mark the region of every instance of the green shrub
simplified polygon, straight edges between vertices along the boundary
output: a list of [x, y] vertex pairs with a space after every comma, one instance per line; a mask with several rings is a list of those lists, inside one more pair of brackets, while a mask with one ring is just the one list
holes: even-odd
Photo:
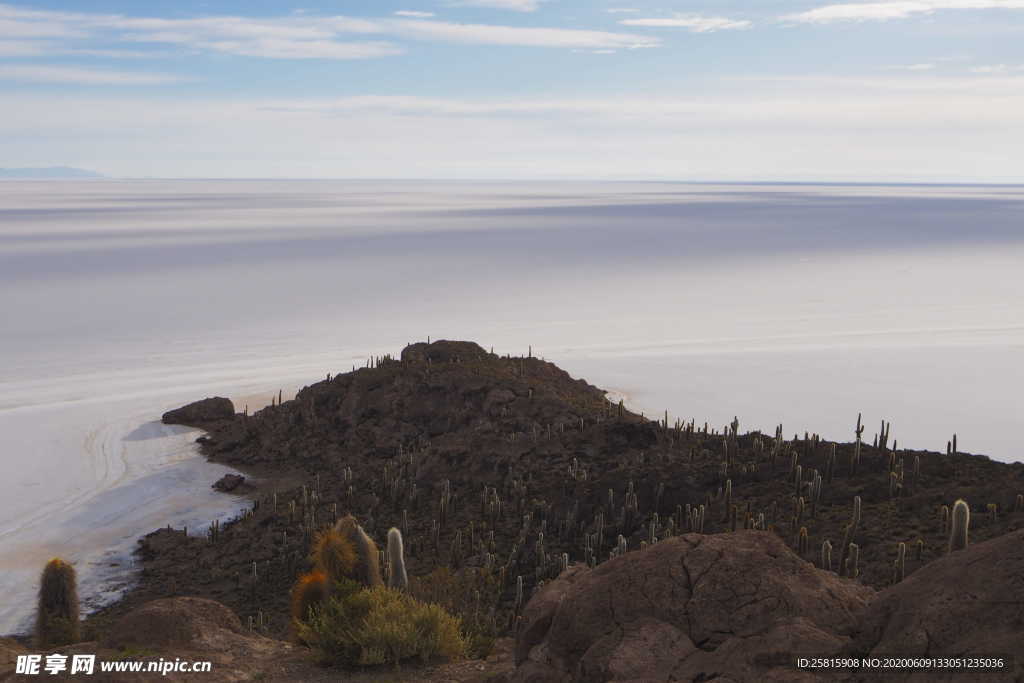
[[398, 590], [382, 586], [363, 589], [355, 582], [344, 580], [337, 584], [329, 599], [319, 607], [314, 607], [308, 621], [298, 623], [299, 638], [312, 648], [320, 660], [326, 663], [350, 666], [371, 666], [385, 664], [397, 664], [414, 658], [426, 662], [436, 658], [457, 659], [465, 654], [466, 643], [461, 633], [461, 622], [438, 605], [424, 603]]
[[437, 604], [461, 619], [463, 637], [467, 643], [467, 656], [476, 659], [484, 659], [492, 652], [494, 643], [501, 632], [500, 624], [507, 623], [507, 614], [502, 613], [500, 606], [501, 587], [496, 576], [482, 569], [467, 567], [455, 573], [446, 567], [439, 567], [428, 574], [411, 578], [409, 585], [409, 594], [423, 602]]

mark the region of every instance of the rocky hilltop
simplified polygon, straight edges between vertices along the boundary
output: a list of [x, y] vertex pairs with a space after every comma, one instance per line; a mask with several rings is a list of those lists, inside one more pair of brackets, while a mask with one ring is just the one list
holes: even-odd
[[[930, 654], [969, 652], [975, 642], [954, 628], [932, 632], [926, 624], [981, 617], [981, 601], [965, 608], [960, 590], [1011, 595], [983, 632], [995, 651], [1015, 647], [1022, 625], [1021, 557], [1005, 563], [1024, 526], [1024, 465], [999, 463], [977, 455], [899, 450], [885, 423], [870, 440], [851, 415], [851, 440], [838, 443], [810, 434], [744, 432], [739, 421], [718, 427], [667, 414], [654, 420], [607, 401], [604, 392], [538, 358], [498, 356], [469, 341], [408, 345], [399, 358], [373, 358], [362, 368], [328, 377], [254, 414], [236, 414], [219, 400], [179, 410], [172, 419], [203, 427], [202, 453], [245, 471], [254, 487], [252, 509], [231, 524], [211, 527], [204, 535], [165, 528], [141, 540], [142, 581], [126, 600], [92, 620], [97, 634], [147, 601], [181, 595], [215, 600], [234, 610], [246, 630], [279, 639], [288, 633], [288, 592], [298, 573], [309, 570], [309, 542], [318, 529], [351, 511], [378, 541], [392, 525], [403, 529], [413, 589], [462, 613], [483, 642], [516, 636], [517, 680], [631, 680], [657, 680], [754, 680], [771, 675], [815, 678], [777, 669], [779, 654], [813, 643], [819, 650], [877, 652], [904, 636]], [[960, 497], [970, 504], [970, 548], [947, 556], [952, 504]], [[640, 665], [637, 652], [674, 652], [672, 667], [661, 661]], [[944, 600], [924, 608], [936, 594]]]

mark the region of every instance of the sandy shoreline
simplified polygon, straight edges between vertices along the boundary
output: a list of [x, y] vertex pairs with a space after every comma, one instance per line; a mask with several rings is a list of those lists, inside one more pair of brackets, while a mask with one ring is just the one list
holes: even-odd
[[[187, 528], [190, 535], [202, 535], [215, 518], [225, 523], [251, 504], [245, 493], [222, 494], [209, 487], [225, 473], [239, 473], [237, 469], [210, 462], [199, 453], [195, 440], [205, 432], [194, 428], [161, 424], [158, 412], [146, 411], [94, 426], [80, 438], [83, 455], [100, 459], [93, 467], [94, 480], [74, 483], [77, 497], [14, 519], [7, 518], [0, 539], [4, 549], [0, 559], [0, 592], [5, 596], [0, 606], [0, 633], [21, 636], [32, 631], [38, 571], [52, 556], [61, 556], [74, 564], [78, 572], [83, 617], [117, 602], [130, 591], [138, 575], [133, 555], [142, 536], [168, 525], [178, 529]], [[278, 390], [243, 390], [231, 399], [240, 413], [246, 404], [251, 413], [277, 400]], [[298, 388], [286, 385], [280, 389], [285, 400], [292, 398]]]

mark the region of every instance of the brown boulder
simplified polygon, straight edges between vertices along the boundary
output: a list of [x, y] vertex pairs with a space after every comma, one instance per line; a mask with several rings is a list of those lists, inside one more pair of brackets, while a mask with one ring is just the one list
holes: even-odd
[[235, 417], [235, 410], [233, 404], [229, 399], [221, 397], [210, 397], [186, 405], [163, 414], [162, 419], [163, 424], [177, 424], [191, 426], [220, 420], [231, 419]]
[[862, 656], [941, 656], [1016, 655], [1013, 669], [1004, 674], [952, 672], [945, 676], [933, 671], [908, 674], [896, 680], [921, 681], [953, 680], [965, 682], [975, 680], [983, 681], [1024, 680], [1024, 530], [1018, 530], [950, 554], [926, 565], [899, 583], [883, 591], [860, 615], [859, 626], [848, 652]]
[[[112, 625], [100, 642], [85, 648], [90, 652], [97, 652], [99, 659], [117, 658], [110, 651], [126, 651], [140, 654], [142, 659], [209, 661], [213, 664], [211, 673], [171, 673], [159, 678], [169, 681], [199, 681], [218, 682], [251, 680], [259, 678], [273, 679], [282, 666], [306, 659], [305, 651], [293, 645], [248, 632], [233, 611], [220, 603], [211, 600], [191, 597], [178, 597], [156, 600], [131, 611]], [[95, 680], [153, 680], [152, 674], [134, 679], [119, 673], [106, 678], [99, 676]]]
[[847, 643], [856, 623], [854, 614], [872, 600], [875, 590], [817, 569], [794, 554], [773, 532], [742, 531], [712, 535], [687, 534], [613, 559], [592, 570], [578, 565], [541, 589], [528, 603], [517, 639], [516, 668], [510, 680], [518, 682], [566, 681], [769, 680], [788, 681], [819, 680], [813, 675], [790, 668], [797, 654], [823, 655], [837, 652]]
[[181, 597], [163, 599], [150, 602], [122, 617], [103, 638], [102, 645], [116, 649], [172, 647], [189, 648], [198, 645], [203, 646], [213, 634], [231, 633], [242, 634], [242, 627], [238, 618], [229, 608], [215, 601], [199, 598]]

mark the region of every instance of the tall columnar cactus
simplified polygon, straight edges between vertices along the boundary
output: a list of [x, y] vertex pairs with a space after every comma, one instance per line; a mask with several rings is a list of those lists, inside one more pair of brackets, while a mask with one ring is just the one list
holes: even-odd
[[853, 502], [853, 511], [851, 521], [845, 528], [843, 541], [840, 552], [838, 572], [843, 573], [847, 568], [848, 553], [850, 548], [854, 546], [854, 541], [861, 518], [861, 500], [860, 496], [855, 496]]
[[949, 552], [965, 549], [968, 545], [969, 528], [970, 518], [970, 510], [968, 505], [964, 500], [960, 499], [954, 503], [951, 518], [952, 518], [951, 525], [948, 548]]
[[730, 512], [732, 505], [732, 483], [731, 479], [727, 479], [725, 483], [724, 500], [724, 513], [723, 518], [727, 518]]
[[816, 516], [816, 512], [817, 504], [820, 500], [821, 496], [823, 480], [821, 474], [815, 471], [814, 477], [812, 482], [810, 491], [811, 503], [811, 516], [812, 518]]
[[798, 536], [798, 554], [802, 557], [806, 555], [808, 551], [809, 543], [808, 531], [806, 527], [801, 527]]
[[901, 582], [905, 576], [906, 543], [900, 542], [897, 548], [897, 556], [894, 567], [894, 572], [893, 583]]
[[949, 531], [950, 508], [943, 504], [940, 509], [940, 532], [947, 535]]
[[79, 609], [75, 569], [70, 564], [59, 558], [53, 558], [45, 566], [40, 581], [36, 627], [36, 647], [43, 648], [74, 643], [79, 639]]
[[855, 543], [849, 543], [849, 556], [846, 561], [847, 576], [851, 578], [857, 578], [859, 575], [859, 546]]
[[403, 540], [401, 532], [396, 528], [392, 528], [388, 531], [387, 538], [387, 552], [390, 570], [389, 581], [389, 587], [402, 590], [406, 590], [408, 586], [408, 578], [404, 558]]
[[825, 540], [822, 544], [821, 549], [821, 569], [828, 571], [832, 571], [832, 545], [829, 540]]

